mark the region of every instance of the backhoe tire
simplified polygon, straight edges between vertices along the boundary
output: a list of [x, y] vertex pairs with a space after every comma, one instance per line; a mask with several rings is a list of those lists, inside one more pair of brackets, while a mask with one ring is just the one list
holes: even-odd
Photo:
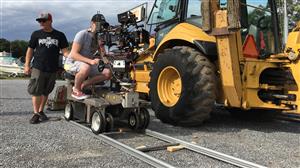
[[[153, 69], [150, 74], [151, 79], [149, 84], [151, 104], [157, 118], [161, 120], [162, 122], [180, 126], [196, 126], [201, 124], [209, 118], [211, 112], [214, 107], [216, 96], [216, 73], [214, 65], [203, 54], [192, 48], [183, 46], [177, 46], [171, 49], [166, 49], [158, 55], [158, 57], [153, 66]], [[164, 90], [168, 90], [168, 79], [164, 79], [167, 75], [163, 75], [169, 70], [170, 72], [169, 78], [179, 85], [180, 84], [181, 86], [180, 92], [177, 99], [172, 96], [174, 102], [168, 101], [167, 94], [163, 94], [160, 92], [167, 92]], [[178, 74], [180, 80], [179, 84], [173, 77]], [[173, 88], [170, 92], [174, 92]]]

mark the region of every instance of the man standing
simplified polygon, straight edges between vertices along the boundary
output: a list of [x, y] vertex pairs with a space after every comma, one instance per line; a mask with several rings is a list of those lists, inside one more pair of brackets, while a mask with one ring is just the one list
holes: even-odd
[[[56, 71], [58, 70], [59, 58], [59, 53], [61, 49], [63, 55], [67, 57], [68, 53], [67, 46], [68, 48], [68, 42], [65, 36], [62, 32], [55, 30], [52, 26], [52, 17], [50, 13], [41, 13], [36, 20], [40, 25], [41, 29], [33, 32], [31, 36], [26, 54], [26, 60], [24, 70], [27, 75], [31, 74], [31, 78], [29, 82], [28, 89], [28, 93], [32, 95], [32, 100], [34, 113], [32, 118], [30, 120], [30, 124], [35, 124], [48, 119], [43, 110], [49, 94], [51, 93], [55, 85], [56, 75]], [[33, 56], [32, 70], [30, 64], [30, 63]]]

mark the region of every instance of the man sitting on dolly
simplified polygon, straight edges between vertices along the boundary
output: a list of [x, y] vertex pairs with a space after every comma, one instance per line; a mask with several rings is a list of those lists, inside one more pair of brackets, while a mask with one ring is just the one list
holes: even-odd
[[[105, 22], [104, 16], [100, 14], [97, 14], [92, 17], [91, 22], [90, 28], [78, 32], [75, 36], [70, 54], [66, 62], [65, 67], [66, 71], [70, 73], [75, 75], [74, 85], [71, 96], [76, 99], [80, 100], [88, 98], [89, 96], [82, 92], [82, 89], [87, 86], [110, 79], [111, 77], [111, 73], [110, 69], [106, 68], [101, 72], [98, 71], [97, 65], [101, 59], [97, 58], [94, 58], [94, 53], [98, 50], [102, 59], [105, 54], [104, 44], [99, 44], [96, 33], [99, 28], [96, 27], [100, 25], [99, 23]], [[85, 80], [87, 77], [91, 77], [89, 79]]]

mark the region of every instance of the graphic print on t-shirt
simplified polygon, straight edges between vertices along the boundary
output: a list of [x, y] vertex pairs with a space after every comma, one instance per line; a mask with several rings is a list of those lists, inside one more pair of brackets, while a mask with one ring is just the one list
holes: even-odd
[[39, 46], [43, 45], [44, 44], [48, 49], [49, 47], [50, 49], [51, 45], [56, 45], [58, 48], [58, 40], [56, 39], [51, 39], [51, 37], [47, 37], [46, 39], [40, 39], [38, 40]]

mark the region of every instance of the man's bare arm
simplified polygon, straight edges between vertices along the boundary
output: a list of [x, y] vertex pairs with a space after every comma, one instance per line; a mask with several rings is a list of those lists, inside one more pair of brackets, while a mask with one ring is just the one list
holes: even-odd
[[30, 73], [30, 64], [33, 54], [33, 49], [29, 47], [27, 49], [25, 60], [24, 70], [25, 74], [29, 75]]
[[62, 52], [64, 57], [68, 57], [69, 53], [69, 50], [66, 48], [61, 49]]
[[73, 43], [70, 55], [71, 55], [71, 57], [75, 60], [83, 62], [90, 64], [96, 64], [94, 60], [87, 58], [81, 55], [79, 52], [81, 48], [81, 45], [75, 42], [73, 42]]

